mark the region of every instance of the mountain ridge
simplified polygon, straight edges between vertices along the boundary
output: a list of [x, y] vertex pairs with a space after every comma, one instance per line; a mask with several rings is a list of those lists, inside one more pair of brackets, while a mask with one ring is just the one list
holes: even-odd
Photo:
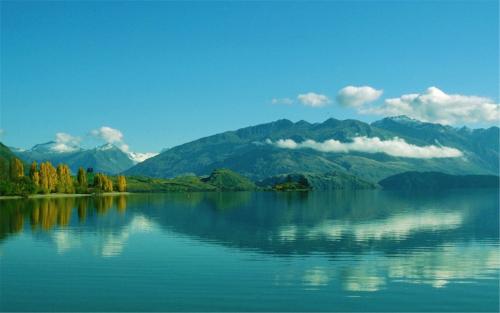
[[[491, 127], [487, 129], [475, 129], [470, 132], [466, 132], [454, 127], [418, 121], [399, 116], [395, 118], [386, 118], [369, 124], [353, 119], [339, 120], [331, 117], [321, 123], [310, 123], [303, 120], [296, 122], [284, 119], [219, 133], [176, 146], [125, 171], [126, 175], [143, 175], [166, 178], [185, 174], [206, 175], [217, 168], [228, 168], [254, 180], [262, 179], [266, 177], [299, 172], [323, 173], [331, 171], [342, 171], [373, 182], [398, 173], [419, 169], [431, 171], [442, 171], [452, 174], [464, 173], [477, 174], [490, 174], [498, 172], [498, 127]], [[418, 146], [453, 147], [463, 151], [463, 157], [459, 158], [424, 159], [395, 157], [382, 153], [365, 153], [361, 152], [337, 153], [316, 151], [312, 149], [284, 149], [268, 143], [268, 139], [272, 142], [282, 139], [290, 139], [296, 142], [312, 140], [320, 143], [331, 139], [344, 143], [351, 142], [354, 137], [378, 138], [382, 140], [401, 138], [409, 144]]]

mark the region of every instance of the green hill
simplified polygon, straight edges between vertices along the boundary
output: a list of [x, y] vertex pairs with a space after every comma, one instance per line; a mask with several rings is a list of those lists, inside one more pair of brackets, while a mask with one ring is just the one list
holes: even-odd
[[454, 188], [499, 188], [499, 176], [491, 175], [453, 175], [437, 172], [416, 172], [406, 172], [388, 177], [380, 181], [379, 183], [383, 188], [388, 189], [419, 190], [436, 190]]
[[376, 184], [366, 181], [355, 176], [340, 172], [332, 172], [324, 174], [308, 173], [298, 173], [275, 176], [264, 180], [258, 183], [260, 186], [270, 188], [277, 190], [349, 190], [372, 189], [377, 188]]
[[127, 190], [131, 192], [164, 192], [187, 191], [235, 191], [254, 190], [257, 188], [253, 182], [242, 176], [236, 173], [226, 169], [216, 169], [210, 176], [201, 178], [193, 175], [189, 175], [181, 176], [169, 179], [142, 177], [127, 177]]
[[239, 174], [227, 169], [218, 169], [213, 171], [209, 177], [202, 179], [203, 182], [212, 186], [219, 190], [237, 191], [254, 190], [256, 189], [256, 185], [251, 181], [245, 177]]

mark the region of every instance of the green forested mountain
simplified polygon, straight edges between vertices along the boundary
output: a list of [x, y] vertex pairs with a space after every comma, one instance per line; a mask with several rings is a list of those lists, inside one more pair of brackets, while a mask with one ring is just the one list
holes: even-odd
[[2, 143], [0, 141], [0, 179], [7, 179], [9, 175], [9, 165], [11, 161], [14, 157], [16, 157], [12, 151], [6, 146]]
[[[126, 175], [142, 175], [156, 177], [172, 177], [184, 174], [207, 175], [217, 168], [228, 168], [256, 181], [283, 174], [296, 173], [315, 173], [344, 172], [374, 182], [395, 174], [413, 170], [428, 171], [439, 171], [452, 174], [496, 174], [498, 170], [499, 150], [498, 145], [499, 131], [498, 127], [472, 130], [464, 128], [459, 129], [441, 125], [421, 122], [404, 117], [392, 117], [369, 124], [354, 120], [339, 120], [331, 118], [321, 123], [309, 123], [303, 120], [295, 123], [288, 120], [280, 120], [273, 122], [226, 132], [203, 138], [172, 148], [127, 170]], [[460, 150], [464, 156], [452, 158], [419, 158], [395, 157], [384, 153], [340, 152], [326, 152], [310, 149], [286, 149], [270, 144], [268, 140], [291, 139], [298, 143], [309, 139], [322, 142], [331, 138], [346, 143], [359, 136], [376, 137], [385, 140], [396, 137], [404, 139], [407, 143], [419, 146], [431, 145], [452, 147]]]
[[379, 183], [383, 188], [388, 189], [413, 190], [436, 190], [454, 188], [499, 188], [499, 176], [493, 175], [451, 175], [438, 172], [418, 172], [414, 171], [394, 175], [381, 180]]

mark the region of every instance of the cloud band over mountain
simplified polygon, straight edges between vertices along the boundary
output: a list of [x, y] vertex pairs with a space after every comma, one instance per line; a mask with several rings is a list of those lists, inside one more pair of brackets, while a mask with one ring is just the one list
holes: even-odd
[[342, 142], [332, 139], [323, 142], [319, 142], [312, 140], [306, 140], [302, 142], [296, 142], [291, 139], [281, 139], [274, 142], [269, 139], [266, 142], [280, 148], [289, 149], [305, 149], [307, 148], [323, 152], [330, 152], [345, 153], [352, 152], [375, 153], [384, 153], [395, 157], [416, 158], [426, 159], [435, 158], [454, 158], [463, 156], [462, 152], [456, 148], [432, 145], [423, 146], [419, 146], [407, 143], [405, 140], [397, 137], [387, 140], [383, 140], [377, 137], [368, 137], [362, 136], [353, 138], [353, 142]]

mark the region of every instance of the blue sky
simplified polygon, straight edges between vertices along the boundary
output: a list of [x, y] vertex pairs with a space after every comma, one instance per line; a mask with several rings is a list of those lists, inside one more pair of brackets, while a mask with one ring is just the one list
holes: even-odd
[[[415, 117], [435, 121], [484, 126], [497, 124], [497, 118], [488, 118], [498, 107], [499, 66], [498, 59], [498, 1], [434, 1], [278, 2], [97, 2], [1, 2], [1, 63], [0, 128], [3, 132], [1, 140], [12, 146], [28, 148], [35, 144], [54, 139], [57, 132], [90, 139], [92, 131], [107, 126], [121, 131], [124, 141], [135, 151], [156, 151], [208, 135], [283, 118], [319, 122], [331, 117], [342, 119], [354, 118], [369, 122], [402, 110], [385, 99], [399, 99]], [[337, 93], [346, 86], [369, 86], [382, 95], [362, 98], [362, 104], [347, 100], [341, 106]], [[438, 112], [444, 103], [450, 108], [464, 107], [462, 117]], [[409, 100], [401, 95], [417, 94]], [[426, 103], [425, 111], [418, 106]]]

